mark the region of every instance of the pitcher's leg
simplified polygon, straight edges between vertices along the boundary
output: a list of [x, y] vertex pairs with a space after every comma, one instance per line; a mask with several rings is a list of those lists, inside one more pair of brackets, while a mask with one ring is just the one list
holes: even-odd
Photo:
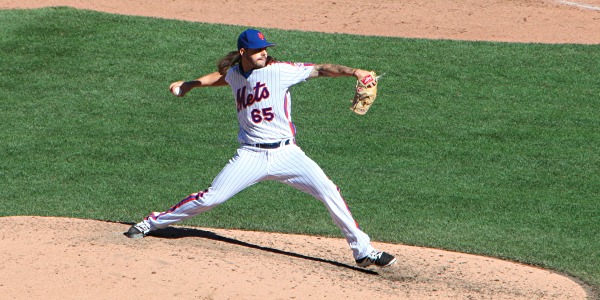
[[261, 153], [239, 149], [236, 154], [216, 177], [213, 181], [211, 186], [206, 190], [196, 193], [190, 195], [164, 212], [154, 212], [148, 215], [142, 223], [148, 227], [149, 231], [166, 227], [170, 225], [190, 218], [209, 210], [226, 201], [245, 188], [262, 180], [265, 175], [265, 164]]
[[375, 250], [371, 245], [369, 236], [361, 230], [351, 213], [337, 186], [330, 180], [319, 166], [303, 152], [300, 148], [293, 146], [295, 149], [288, 151], [290, 152], [281, 158], [286, 161], [282, 163], [291, 175], [287, 178], [283, 175], [281, 182], [285, 183], [309, 194], [321, 201], [327, 208], [335, 224], [339, 227], [353, 251], [353, 255], [355, 259], [361, 258], [367, 256]]
[[[371, 245], [369, 236], [361, 230], [351, 213], [345, 201], [342, 197], [337, 188], [329, 186], [321, 189], [315, 194], [314, 186], [315, 182], [298, 180], [291, 180], [290, 184], [301, 190], [310, 194], [324, 203], [332, 219], [344, 235], [353, 253], [355, 259], [364, 257], [375, 250]], [[332, 182], [326, 185], [334, 185]]]

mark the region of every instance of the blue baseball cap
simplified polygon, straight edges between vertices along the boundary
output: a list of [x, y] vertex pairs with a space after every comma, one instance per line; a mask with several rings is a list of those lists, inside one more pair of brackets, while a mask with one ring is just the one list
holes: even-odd
[[275, 46], [275, 44], [268, 42], [265, 37], [263, 33], [257, 30], [253, 29], [247, 29], [239, 35], [237, 43], [238, 50], [242, 48], [247, 49], [259, 49], [272, 46]]

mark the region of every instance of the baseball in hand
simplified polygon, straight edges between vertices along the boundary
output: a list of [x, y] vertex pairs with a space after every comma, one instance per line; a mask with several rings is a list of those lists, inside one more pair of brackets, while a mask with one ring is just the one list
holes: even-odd
[[175, 87], [173, 88], [172, 88], [171, 92], [176, 96], [181, 96], [181, 88], [179, 87]]

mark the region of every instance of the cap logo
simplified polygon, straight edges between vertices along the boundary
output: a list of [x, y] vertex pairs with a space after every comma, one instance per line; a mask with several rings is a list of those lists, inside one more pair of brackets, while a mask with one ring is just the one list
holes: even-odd
[[258, 36], [260, 40], [265, 40], [265, 38], [262, 32], [258, 32]]

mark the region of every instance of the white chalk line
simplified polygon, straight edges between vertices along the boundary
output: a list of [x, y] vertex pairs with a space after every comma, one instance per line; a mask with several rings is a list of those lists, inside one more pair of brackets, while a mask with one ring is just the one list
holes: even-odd
[[557, 1], [562, 4], [573, 6], [586, 9], [600, 11], [600, 7], [598, 6], [583, 3], [575, 2], [568, 1], [562, 0]]

